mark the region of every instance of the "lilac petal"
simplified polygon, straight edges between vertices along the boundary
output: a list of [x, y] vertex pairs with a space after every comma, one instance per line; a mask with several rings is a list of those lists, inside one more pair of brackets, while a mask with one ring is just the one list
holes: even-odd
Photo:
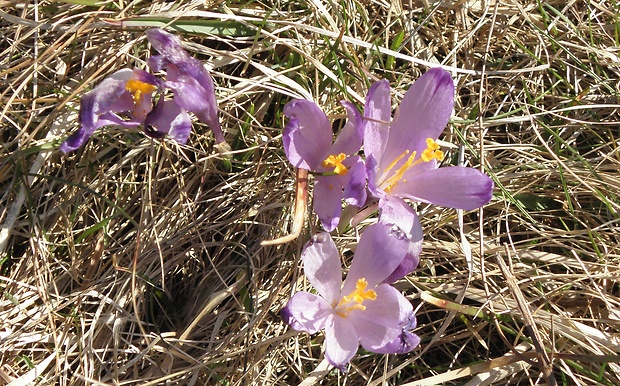
[[330, 152], [332, 154], [338, 154], [343, 153], [348, 155], [357, 153], [361, 148], [363, 136], [363, 123], [361, 114], [355, 105], [346, 101], [341, 101], [341, 103], [347, 110], [347, 122], [340, 132]]
[[323, 298], [314, 294], [302, 291], [293, 295], [285, 307], [282, 309], [281, 314], [284, 321], [297, 331], [304, 331], [313, 334], [320, 330], [324, 327], [327, 317], [333, 313], [333, 309], [329, 303]]
[[213, 89], [213, 83], [210, 74], [204, 67], [201, 61], [189, 55], [182, 47], [180, 38], [161, 29], [150, 29], [146, 31], [147, 38], [156, 50], [161, 54], [161, 58], [157, 57], [152, 63], [156, 69], [158, 67], [167, 69], [168, 64], [172, 64], [177, 68], [173, 68], [173, 74], [168, 74], [168, 80], [175, 81], [181, 76], [188, 76], [207, 89]]
[[319, 218], [324, 229], [329, 232], [333, 231], [338, 225], [342, 209], [343, 191], [337, 176], [318, 176], [315, 178], [313, 202], [313, 207], [315, 212]]
[[[376, 294], [376, 300], [366, 300], [362, 303], [366, 308], [363, 310], [354, 310], [350, 312], [349, 316], [352, 322], [357, 325], [357, 320], [364, 320], [387, 327], [395, 328], [399, 327], [404, 317], [412, 312], [412, 307], [403, 294], [388, 284], [380, 284], [372, 289]], [[362, 336], [364, 331], [358, 328], [358, 333]]]
[[451, 115], [454, 103], [454, 83], [449, 73], [440, 68], [434, 68], [428, 71], [415, 82], [406, 93], [399, 107], [398, 112], [390, 129], [389, 138], [382, 158], [379, 162], [379, 167], [383, 169], [397, 157], [407, 150], [416, 151], [418, 155], [426, 148], [426, 138], [437, 139], [445, 128]]
[[98, 128], [108, 125], [119, 124], [128, 127], [133, 127], [138, 124], [131, 119], [126, 122], [122, 120], [112, 113], [119, 112], [134, 110], [134, 102], [131, 95], [125, 88], [127, 81], [132, 77], [133, 71], [129, 69], [123, 69], [114, 73], [105, 79], [92, 90], [81, 98], [79, 115], [80, 129], [71, 135], [61, 144], [60, 149], [63, 153], [75, 150], [83, 145]]
[[359, 156], [352, 156], [348, 158], [342, 163], [349, 168], [349, 170], [346, 176], [348, 180], [344, 186], [344, 198], [347, 203], [351, 205], [360, 206], [364, 205], [367, 199], [366, 181], [367, 181], [365, 164]]
[[393, 341], [400, 335], [401, 329], [402, 316], [411, 313], [412, 307], [403, 295], [396, 289], [386, 284], [382, 284], [374, 288], [376, 295], [376, 299], [371, 301], [364, 301], [365, 310], [354, 311], [350, 313], [350, 320], [354, 325], [360, 337], [360, 342], [365, 349], [372, 351], [384, 346]]
[[325, 356], [331, 365], [343, 370], [357, 351], [359, 346], [359, 338], [353, 325], [346, 319], [333, 315], [327, 318], [325, 325]]
[[374, 352], [384, 346], [397, 339], [400, 335], [401, 329], [397, 327], [389, 327], [375, 323], [370, 320], [365, 320], [359, 319], [354, 322], [355, 327], [360, 333], [360, 343], [363, 348], [369, 351]]
[[163, 134], [167, 134], [176, 141], [181, 144], [187, 143], [191, 129], [191, 119], [187, 113], [173, 100], [164, 100], [162, 96], [153, 111], [147, 117], [145, 121], [145, 133], [156, 138], [161, 138]]
[[164, 86], [168, 87], [173, 90], [176, 103], [186, 110], [194, 113], [200, 121], [206, 123], [213, 132], [215, 137], [218, 142], [225, 142], [218, 115], [218, 107], [215, 95], [212, 80], [205, 89], [204, 84], [198, 83], [196, 79], [189, 77], [185, 77], [181, 80], [176, 82], [170, 81], [164, 82]]
[[376, 162], [380, 163], [390, 134], [391, 109], [390, 86], [388, 80], [382, 80], [373, 84], [369, 90], [367, 95], [363, 114], [365, 119], [363, 131], [364, 141], [364, 152], [366, 157], [373, 156]]
[[419, 336], [406, 329], [402, 329], [399, 334], [395, 339], [380, 347], [375, 348], [366, 350], [382, 354], [405, 354], [412, 351], [419, 345], [421, 340]]
[[162, 29], [156, 28], [151, 28], [146, 31], [146, 36], [149, 42], [161, 55], [153, 65], [160, 65], [160, 69], [170, 63], [177, 64], [190, 62], [192, 59], [197, 60], [191, 57], [182, 47], [180, 38], [176, 35], [167, 32]]
[[473, 168], [457, 166], [439, 168], [418, 174], [413, 178], [395, 185], [391, 192], [395, 196], [403, 197], [418, 201], [430, 203], [441, 206], [469, 210], [481, 207], [492, 199], [493, 183], [488, 176]]
[[82, 128], [81, 128], [74, 132], [60, 145], [59, 149], [65, 154], [72, 151], [76, 150], [80, 147], [86, 143], [90, 136], [91, 135]]
[[403, 260], [399, 266], [395, 269], [393, 273], [384, 280], [385, 283], [393, 283], [399, 280], [412, 272], [416, 269], [419, 264], [419, 253], [417, 254], [408, 253]]
[[401, 263], [408, 251], [409, 240], [403, 232], [394, 226], [381, 223], [377, 223], [367, 227], [361, 235], [349, 272], [343, 286], [342, 293], [347, 295], [353, 291], [358, 280], [364, 278], [367, 282], [367, 288], [372, 289], [387, 278]]
[[164, 68], [169, 62], [164, 56], [160, 55], [154, 55], [147, 59], [147, 66], [154, 72], [158, 72], [164, 70]]
[[368, 155], [365, 161], [366, 170], [368, 185], [368, 190], [373, 197], [377, 198], [381, 198], [387, 195], [379, 186], [377, 179], [377, 162], [373, 155]]
[[124, 120], [112, 113], [104, 113], [97, 118], [95, 125], [91, 127], [93, 131], [88, 131], [84, 129], [84, 126], [80, 127], [77, 131], [72, 134], [61, 144], [59, 148], [64, 154], [76, 150], [87, 142], [93, 132], [97, 129], [106, 126], [121, 126], [127, 128], [135, 128], [142, 125], [142, 121], [133, 119]]
[[80, 101], [80, 107], [79, 120], [84, 130], [89, 136], [97, 128], [102, 126], [97, 126], [97, 121], [100, 115], [109, 112], [115, 112], [130, 111], [135, 106], [131, 95], [125, 88], [126, 83], [131, 77], [133, 71], [129, 69], [123, 69], [113, 74], [109, 77], [105, 79], [91, 91], [83, 96]]
[[398, 334], [392, 340], [388, 340], [385, 344], [376, 346], [368, 350], [376, 353], [393, 354], [397, 353], [402, 354], [409, 352], [419, 345], [420, 339], [417, 335], [410, 332], [411, 330], [415, 329], [417, 322], [413, 312], [413, 308], [411, 304], [404, 296], [394, 289], [397, 293], [397, 297], [400, 310], [398, 329]]
[[148, 62], [150, 67], [157, 70], [166, 69], [167, 73], [167, 81], [163, 84], [173, 90], [178, 103], [182, 108], [195, 114], [198, 118], [209, 126], [218, 142], [225, 142], [218, 115], [218, 107], [213, 80], [210, 74], [199, 60], [192, 57], [182, 48], [180, 38], [160, 29], [150, 29], [146, 31], [148, 40], [161, 55], [156, 57]]
[[325, 114], [315, 103], [305, 100], [293, 100], [285, 105], [284, 109], [284, 113], [290, 120], [283, 133], [283, 144], [285, 153], [290, 162], [296, 167], [316, 171], [328, 155], [331, 148], [332, 136], [332, 130], [329, 120]]
[[395, 339], [381, 347], [377, 347], [372, 351], [381, 354], [405, 354], [416, 348], [420, 343], [420, 337], [410, 331], [417, 327], [417, 321], [412, 308], [408, 300], [403, 298], [406, 303], [403, 303], [403, 316], [400, 325], [400, 333]]
[[402, 262], [395, 270], [384, 282], [391, 283], [397, 281], [417, 268], [422, 247], [423, 235], [422, 228], [418, 217], [415, 211], [403, 200], [399, 198], [391, 196], [386, 196], [379, 201], [380, 215], [380, 221], [385, 223], [398, 225], [397, 226], [406, 233], [410, 240], [409, 246], [409, 250]]
[[301, 256], [304, 263], [304, 271], [306, 276], [311, 284], [324, 299], [330, 304], [339, 300], [340, 290], [342, 282], [342, 271], [339, 252], [329, 233], [320, 233], [313, 236], [313, 238], [307, 243]]

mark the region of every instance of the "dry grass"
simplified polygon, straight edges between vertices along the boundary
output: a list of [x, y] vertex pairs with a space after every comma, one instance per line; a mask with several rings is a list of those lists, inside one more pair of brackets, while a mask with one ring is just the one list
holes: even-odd
[[[233, 3], [106, 1], [97, 6], [48, 1], [0, 1], [0, 384], [83, 385], [224, 384], [228, 385], [377, 384], [514, 384], [615, 385], [620, 383], [620, 289], [619, 276], [620, 169], [618, 99], [620, 27], [616, 2], [526, 2], [338, 1]], [[322, 370], [321, 337], [291, 332], [276, 315], [291, 293], [305, 286], [298, 254], [310, 230], [288, 245], [260, 248], [260, 240], [286, 234], [290, 223], [294, 173], [281, 149], [282, 106], [293, 97], [313, 98], [332, 116], [343, 117], [340, 98], [361, 102], [369, 85], [377, 78], [389, 78], [399, 99], [412, 82], [434, 62], [452, 70], [457, 84], [456, 114], [443, 139], [454, 144], [445, 162], [463, 162], [484, 168], [496, 181], [495, 199], [481, 211], [460, 214], [453, 210], [420, 205], [426, 242], [420, 269], [397, 284], [417, 307], [421, 348], [406, 356], [373, 355], [360, 351], [345, 374]], [[65, 157], [56, 149], [67, 133], [77, 128], [78, 97], [113, 71], [128, 66], [142, 67], [149, 52], [141, 27], [169, 22], [183, 33], [188, 49], [213, 69], [223, 125], [233, 152], [220, 155], [207, 128], [197, 124], [187, 146], [151, 140], [138, 133], [115, 128], [99, 131], [82, 150]], [[151, 15], [151, 19], [126, 21], [122, 28], [102, 20]], [[355, 231], [340, 234], [343, 249], [354, 246]], [[314, 218], [306, 228], [316, 229]]]

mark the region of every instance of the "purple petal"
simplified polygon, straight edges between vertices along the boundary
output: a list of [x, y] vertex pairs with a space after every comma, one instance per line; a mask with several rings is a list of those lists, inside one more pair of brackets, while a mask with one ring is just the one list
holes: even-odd
[[145, 121], [145, 133], [156, 138], [161, 138], [163, 134], [167, 134], [176, 141], [181, 144], [187, 143], [191, 129], [191, 119], [187, 113], [173, 100], [164, 100], [162, 96], [156, 106], [147, 117]]
[[[397, 290], [388, 284], [381, 284], [373, 288], [376, 294], [376, 300], [364, 300], [363, 305], [367, 308], [364, 310], [354, 310], [350, 312], [349, 316], [353, 323], [357, 325], [357, 320], [365, 320], [380, 325], [391, 328], [395, 328], [399, 327], [404, 317], [408, 315], [412, 312], [412, 307], [408, 300]], [[358, 328], [358, 335], [363, 336], [363, 330]]]
[[373, 84], [369, 90], [367, 96], [364, 109], [364, 126], [363, 130], [364, 142], [364, 152], [366, 157], [373, 156], [376, 162], [380, 163], [388, 140], [388, 136], [390, 132], [391, 110], [390, 87], [388, 80], [382, 80]]
[[349, 169], [349, 170], [346, 176], [348, 180], [344, 187], [344, 199], [348, 204], [358, 206], [363, 206], [367, 199], [366, 181], [367, 181], [365, 164], [359, 156], [351, 156], [345, 160], [345, 164]]
[[409, 198], [413, 200], [430, 203], [441, 206], [469, 210], [481, 207], [490, 201], [492, 197], [493, 183], [489, 177], [476, 169], [458, 166], [440, 168], [418, 174], [413, 178], [408, 179], [398, 184], [392, 189], [391, 194], [401, 197]]
[[349, 155], [357, 153], [361, 148], [363, 136], [363, 123], [361, 115], [359, 111], [355, 105], [346, 101], [341, 101], [341, 103], [347, 110], [347, 122], [340, 132], [330, 152], [332, 154], [338, 154], [343, 153]]
[[377, 349], [379, 349], [384, 346], [397, 339], [400, 335], [401, 329], [397, 327], [388, 327], [369, 320], [358, 319], [354, 321], [355, 328], [359, 331], [360, 337], [360, 343], [364, 349], [373, 352]]
[[338, 300], [342, 281], [342, 271], [339, 252], [329, 233], [320, 233], [315, 235], [306, 245], [302, 254], [302, 260], [304, 263], [304, 272], [308, 280], [321, 296], [330, 304]]
[[411, 304], [402, 294], [398, 293], [397, 297], [399, 304], [400, 311], [398, 329], [399, 330], [397, 336], [383, 345], [376, 346], [368, 350], [376, 353], [393, 354], [403, 354], [411, 351], [420, 344], [420, 339], [417, 335], [412, 333], [411, 330], [415, 329], [417, 325], [416, 319], [413, 313], [413, 308]]
[[296, 167], [316, 171], [328, 155], [332, 144], [332, 130], [329, 120], [325, 114], [315, 103], [305, 100], [293, 100], [285, 105], [284, 109], [284, 113], [290, 120], [283, 133], [283, 144], [285, 153], [290, 162]]
[[60, 146], [60, 150], [65, 153], [75, 150], [83, 145], [98, 128], [108, 125], [118, 124], [127, 127], [135, 127], [140, 123], [132, 119], [125, 122], [112, 113], [130, 111], [134, 109], [134, 102], [132, 96], [125, 88], [126, 83], [133, 76], [133, 71], [129, 69], [124, 69], [116, 72], [106, 78], [92, 90], [81, 98], [79, 116], [80, 128], [66, 139]]
[[164, 68], [169, 62], [164, 56], [160, 55], [154, 55], [147, 59], [147, 66], [154, 72], [158, 72], [164, 70]]
[[368, 185], [368, 190], [373, 197], [378, 198], [386, 197], [386, 193], [382, 190], [378, 184], [377, 177], [377, 162], [373, 155], [368, 155], [365, 161], [366, 170]]
[[377, 223], [366, 228], [361, 236], [348, 274], [343, 286], [342, 292], [345, 296], [353, 291], [358, 280], [364, 278], [367, 282], [367, 288], [372, 289], [387, 278], [401, 263], [408, 251], [409, 240], [405, 234], [396, 227], [387, 224]]
[[379, 162], [379, 166], [382, 170], [406, 150], [416, 151], [418, 155], [426, 148], [426, 138], [437, 139], [445, 128], [451, 115], [454, 103], [454, 83], [449, 73], [440, 68], [435, 68], [428, 71], [415, 82], [406, 93], [398, 109], [398, 113], [393, 122], [389, 132], [389, 138], [382, 158]]
[[85, 132], [90, 136], [95, 129], [102, 126], [97, 125], [99, 116], [108, 112], [115, 112], [130, 111], [135, 106], [131, 95], [125, 88], [127, 81], [131, 78], [133, 71], [129, 69], [124, 69], [114, 73], [109, 77], [105, 79], [91, 91], [83, 96], [80, 101], [80, 107], [79, 120]]
[[148, 40], [161, 55], [156, 57], [148, 62], [150, 68], [159, 70], [165, 69], [167, 73], [167, 81], [163, 84], [174, 91], [176, 101], [182, 108], [195, 114], [198, 118], [209, 126], [218, 142], [225, 142], [218, 115], [218, 107], [213, 80], [210, 74], [199, 60], [192, 57], [182, 48], [180, 38], [160, 29], [150, 29], [146, 31]]
[[183, 63], [193, 58], [182, 48], [180, 38], [176, 35], [167, 32], [158, 28], [151, 28], [145, 32], [148, 40], [157, 51], [164, 57], [161, 59], [171, 63]]
[[360, 342], [365, 349], [372, 351], [379, 349], [394, 341], [400, 336], [402, 329], [402, 321], [404, 317], [410, 315], [412, 311], [412, 306], [402, 294], [394, 288], [386, 284], [382, 284], [373, 289], [377, 295], [376, 299], [371, 301], [366, 301], [362, 304], [367, 308], [362, 311], [353, 311], [350, 315], [350, 321], [354, 326], [360, 337]]
[[[381, 347], [377, 347], [372, 350], [373, 352], [387, 354], [404, 354], [410, 352], [418, 346], [420, 342], [420, 337], [410, 331], [416, 328], [417, 324], [416, 318], [411, 309], [402, 320], [400, 327], [401, 330], [399, 335], [395, 339]], [[405, 299], [408, 304], [409, 302]]]
[[[206, 85], [198, 83], [196, 79], [189, 77], [184, 77], [180, 80], [175, 82], [171, 81], [164, 82], [164, 86], [168, 87], [173, 90], [176, 103], [180, 105], [183, 109], [194, 113], [199, 120], [207, 124], [213, 132], [216, 139], [220, 143], [225, 141], [219, 120], [218, 111], [218, 107], [215, 95], [212, 81]], [[172, 71], [168, 69], [168, 75]]]
[[405, 354], [412, 351], [419, 345], [421, 340], [419, 336], [412, 332], [408, 330], [403, 329], [400, 333], [395, 339], [381, 347], [366, 350], [382, 354]]
[[297, 331], [304, 331], [313, 334], [320, 330], [324, 327], [327, 317], [333, 313], [333, 309], [329, 303], [321, 297], [314, 294], [302, 291], [293, 295], [285, 307], [281, 311], [281, 315], [284, 321]]
[[359, 338], [355, 329], [351, 323], [346, 319], [333, 315], [327, 319], [325, 326], [325, 356], [331, 365], [343, 370], [357, 351], [359, 346]]
[[324, 229], [329, 232], [335, 229], [338, 225], [342, 209], [343, 191], [337, 176], [316, 176], [314, 185], [313, 206], [315, 212], [319, 218]]
[[76, 150], [80, 147], [84, 145], [89, 138], [91, 133], [86, 132], [82, 127], [75, 132], [70, 135], [60, 146], [59, 148], [63, 153], [67, 153]]
[[406, 233], [410, 240], [408, 252], [400, 265], [395, 270], [385, 281], [387, 283], [392, 283], [408, 274], [417, 268], [422, 247], [423, 235], [422, 228], [418, 217], [415, 211], [403, 200], [399, 198], [391, 196], [386, 196], [379, 201], [380, 215], [380, 221], [389, 224], [395, 224]]

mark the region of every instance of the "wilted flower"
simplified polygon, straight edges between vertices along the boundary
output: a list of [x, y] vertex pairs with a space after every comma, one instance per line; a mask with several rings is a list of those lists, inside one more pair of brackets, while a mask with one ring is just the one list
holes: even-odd
[[430, 70], [417, 80], [406, 93], [391, 124], [390, 84], [385, 80], [375, 83], [369, 91], [364, 110], [365, 125], [364, 132], [364, 150], [366, 157], [369, 190], [376, 197], [394, 196], [443, 206], [468, 210], [477, 208], [489, 202], [492, 196], [493, 184], [490, 178], [476, 169], [459, 166], [454, 166], [438, 168], [438, 162], [443, 160], [444, 155], [435, 141], [447, 125], [454, 105], [454, 85], [449, 73], [439, 67]]
[[349, 119], [332, 145], [332, 127], [327, 116], [315, 103], [305, 100], [293, 100], [284, 107], [284, 113], [290, 119], [283, 133], [283, 142], [285, 153], [289, 161], [296, 167], [309, 170], [315, 173], [314, 198], [314, 209], [326, 231], [332, 231], [338, 224], [342, 210], [342, 200], [345, 199], [347, 203], [358, 206], [363, 205], [366, 200], [366, 176], [364, 164], [360, 157], [355, 154], [360, 150], [362, 139], [362, 123], [360, 113], [353, 104], [343, 101], [343, 105], [347, 111]]
[[[82, 146], [97, 129], [104, 126], [117, 125], [127, 128], [143, 126], [146, 134], [152, 137], [161, 138], [167, 135], [183, 145], [187, 142], [191, 129], [191, 120], [186, 111], [194, 112], [198, 118], [205, 122], [211, 127], [218, 142], [225, 142], [218, 118], [213, 82], [209, 74], [200, 61], [191, 57], [181, 47], [179, 38], [160, 29], [151, 29], [146, 32], [148, 39], [161, 54], [150, 58], [148, 64], [154, 71], [167, 70], [167, 80], [163, 81], [140, 69], [121, 69], [105, 79], [91, 91], [81, 98], [79, 118], [80, 128], [61, 144], [60, 150], [66, 153]], [[164, 94], [166, 88], [173, 90], [174, 98], [168, 100]], [[158, 100], [153, 107], [154, 94], [158, 95]]]
[[[60, 146], [60, 150], [66, 153], [77, 149], [87, 141], [94, 131], [101, 127], [111, 125], [117, 125], [129, 128], [134, 128], [142, 125], [146, 117], [152, 110], [152, 94], [158, 88], [159, 80], [150, 74], [138, 69], [123, 69], [114, 73], [105, 79], [91, 91], [81, 98], [79, 116], [80, 128], [66, 139]], [[118, 115], [123, 112], [123, 116]]]
[[153, 71], [166, 70], [166, 80], [162, 85], [174, 91], [174, 100], [182, 109], [194, 113], [198, 119], [207, 124], [213, 132], [216, 140], [221, 143], [225, 141], [218, 115], [218, 105], [216, 100], [214, 84], [210, 74], [200, 60], [192, 57], [182, 48], [180, 38], [161, 29], [150, 29], [146, 31], [147, 38], [160, 55], [150, 57], [147, 63]]
[[325, 328], [325, 356], [333, 366], [343, 369], [357, 351], [360, 344], [368, 351], [379, 353], [403, 353], [411, 351], [419, 344], [419, 337], [409, 331], [416, 326], [411, 304], [399, 291], [384, 282], [402, 261], [408, 250], [408, 241], [400, 229], [392, 225], [379, 223], [366, 228], [360, 239], [348, 274], [343, 284], [339, 251], [328, 233], [321, 233], [314, 236], [302, 253], [305, 275], [318, 293], [297, 292], [282, 311], [282, 317], [293, 329], [313, 334]]

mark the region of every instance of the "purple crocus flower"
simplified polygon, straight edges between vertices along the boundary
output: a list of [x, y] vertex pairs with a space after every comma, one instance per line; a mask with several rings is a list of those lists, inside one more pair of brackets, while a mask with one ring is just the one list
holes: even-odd
[[384, 282], [402, 261], [408, 250], [409, 241], [398, 227], [381, 222], [366, 228], [359, 241], [348, 275], [343, 283], [339, 251], [328, 233], [317, 233], [305, 247], [302, 256], [306, 276], [318, 294], [307, 292], [298, 292], [289, 301], [281, 313], [283, 320], [296, 330], [313, 334], [325, 328], [325, 355], [330, 364], [342, 370], [358, 350], [360, 344], [368, 351], [380, 353], [407, 353], [419, 344], [419, 337], [409, 331], [415, 327], [415, 318], [411, 304], [399, 291]]
[[215, 87], [210, 74], [199, 60], [192, 57], [182, 48], [181, 41], [178, 36], [169, 33], [161, 29], [150, 29], [146, 31], [147, 39], [160, 54], [149, 58], [147, 64], [154, 72], [166, 70], [166, 80], [162, 85], [174, 91], [174, 100], [182, 109], [194, 113], [198, 119], [207, 124], [213, 132], [216, 140], [221, 143], [225, 141], [218, 115], [218, 106], [215, 95]]
[[[146, 72], [138, 69], [123, 69], [114, 73], [105, 79], [91, 91], [81, 98], [79, 116], [80, 128], [72, 134], [61, 144], [60, 149], [65, 153], [76, 150], [88, 140], [95, 130], [104, 126], [117, 125], [127, 128], [134, 128], [140, 126], [144, 121], [146, 117], [152, 110], [152, 94], [158, 88], [159, 80]], [[119, 116], [118, 113], [123, 113], [123, 117]]]
[[473, 168], [454, 166], [438, 168], [438, 161], [443, 161], [443, 153], [435, 141], [445, 128], [452, 112], [454, 101], [454, 85], [450, 74], [441, 68], [435, 68], [428, 71], [413, 84], [405, 94], [394, 120], [390, 123], [391, 109], [389, 84], [387, 80], [376, 82], [369, 91], [364, 110], [365, 125], [364, 130], [364, 145], [369, 189], [372, 194], [380, 199], [389, 196], [399, 197], [442, 206], [469, 210], [477, 208], [489, 202], [492, 196], [493, 182], [488, 176]]
[[454, 85], [450, 74], [439, 67], [430, 70], [417, 80], [405, 94], [394, 119], [391, 123], [390, 83], [385, 80], [375, 83], [369, 90], [364, 110], [364, 146], [369, 189], [372, 195], [379, 198], [380, 220], [395, 224], [407, 232], [412, 241], [409, 252], [401, 264], [387, 279], [387, 283], [397, 280], [415, 269], [418, 264], [422, 241], [422, 229], [416, 213], [402, 198], [467, 210], [480, 207], [490, 201], [494, 184], [489, 177], [473, 168], [454, 166], [438, 168], [438, 161], [443, 161], [443, 153], [435, 141], [448, 123], [454, 105]]
[[288, 159], [295, 167], [309, 170], [315, 173], [315, 180], [313, 201], [315, 211], [325, 229], [330, 232], [338, 226], [342, 209], [342, 199], [351, 205], [362, 206], [366, 200], [366, 175], [364, 163], [359, 156], [355, 155], [360, 149], [362, 141], [362, 122], [360, 113], [354, 105], [345, 101], [341, 102], [347, 111], [349, 119], [332, 145], [332, 127], [327, 116], [315, 103], [305, 100], [293, 100], [284, 107], [284, 113], [290, 120], [283, 132], [283, 144], [285, 153]]

